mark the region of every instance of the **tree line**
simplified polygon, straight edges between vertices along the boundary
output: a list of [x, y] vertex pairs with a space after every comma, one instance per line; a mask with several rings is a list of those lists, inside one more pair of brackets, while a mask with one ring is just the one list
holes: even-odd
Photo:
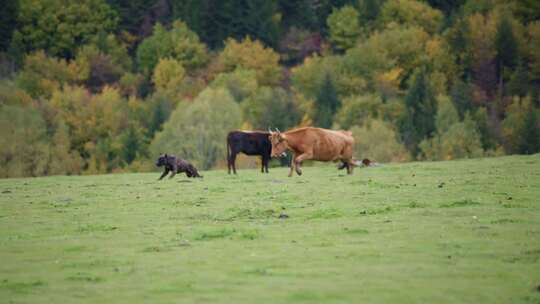
[[530, 154], [540, 152], [540, 7], [535, 0], [466, 0], [295, 0], [81, 0], [7, 0], [0, 15], [0, 177], [79, 174], [151, 170], [153, 158], [161, 152], [176, 153], [204, 169], [224, 166], [226, 132], [233, 129], [281, 129], [311, 125], [320, 127], [352, 130], [356, 140], [356, 157], [369, 157], [380, 161], [439, 160], [519, 153]]

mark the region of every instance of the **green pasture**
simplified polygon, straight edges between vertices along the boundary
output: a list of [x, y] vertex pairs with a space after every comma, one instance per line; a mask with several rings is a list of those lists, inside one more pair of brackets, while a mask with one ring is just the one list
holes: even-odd
[[226, 171], [203, 171], [204, 179], [187, 179], [184, 174], [158, 182], [159, 173], [68, 176], [0, 180], [0, 303], [540, 303], [540, 154], [530, 156], [517, 156], [454, 161], [393, 164], [355, 170], [351, 177], [330, 164], [303, 168], [304, 175], [287, 178], [287, 168], [273, 168], [268, 175], [256, 170], [240, 170], [237, 176], [227, 175]]

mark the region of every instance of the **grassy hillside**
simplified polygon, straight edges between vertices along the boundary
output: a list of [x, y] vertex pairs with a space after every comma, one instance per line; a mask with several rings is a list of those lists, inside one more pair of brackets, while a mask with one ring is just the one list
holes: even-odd
[[240, 170], [238, 176], [228, 176], [225, 171], [204, 172], [203, 180], [188, 180], [184, 175], [158, 182], [159, 173], [92, 176], [56, 177], [0, 180], [0, 302], [5, 303], [191, 303], [540, 303], [540, 265], [540, 155], [444, 162], [396, 164], [356, 170], [351, 177], [331, 166], [305, 167], [303, 176], [288, 178], [286, 168], [274, 169], [266, 176], [255, 170]]

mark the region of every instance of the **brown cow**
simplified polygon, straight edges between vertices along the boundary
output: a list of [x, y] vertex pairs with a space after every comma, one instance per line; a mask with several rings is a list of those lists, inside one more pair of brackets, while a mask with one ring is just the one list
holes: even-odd
[[309, 127], [305, 127], [283, 132], [271, 132], [269, 137], [272, 144], [272, 157], [276, 157], [282, 155], [286, 150], [290, 150], [293, 154], [289, 176], [292, 176], [294, 167], [298, 175], [302, 175], [301, 164], [303, 160], [332, 161], [341, 160], [344, 168], [347, 168], [347, 173], [352, 175], [354, 166], [353, 157], [353, 153], [354, 139], [351, 131], [337, 131], [319, 128]]

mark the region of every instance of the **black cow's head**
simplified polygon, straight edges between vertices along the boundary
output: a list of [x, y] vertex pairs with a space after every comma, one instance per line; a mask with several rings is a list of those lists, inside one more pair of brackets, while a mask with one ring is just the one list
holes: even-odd
[[159, 167], [167, 165], [168, 161], [168, 157], [167, 154], [161, 154], [157, 160], [155, 165]]

